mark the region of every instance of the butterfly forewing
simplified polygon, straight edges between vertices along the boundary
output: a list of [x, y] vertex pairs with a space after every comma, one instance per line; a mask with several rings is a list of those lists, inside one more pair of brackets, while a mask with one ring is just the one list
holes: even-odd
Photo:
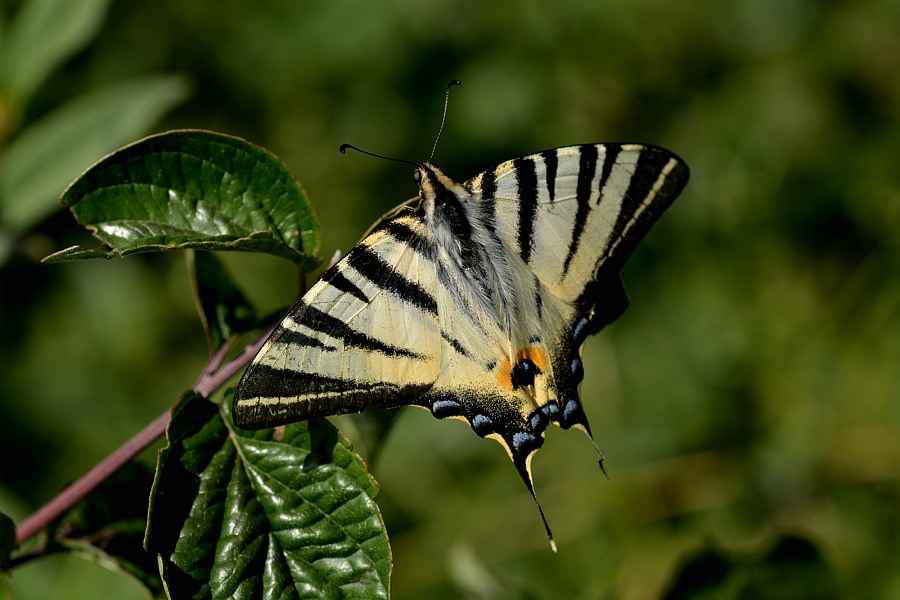
[[552, 294], [564, 301], [576, 302], [603, 267], [617, 271], [655, 220], [675, 198], [687, 181], [687, 170], [682, 161], [669, 152], [653, 146], [606, 144], [592, 144], [559, 148], [506, 162], [473, 178], [465, 185], [473, 193], [493, 205], [497, 232], [504, 242], [514, 249]]
[[440, 341], [435, 294], [435, 271], [424, 254], [416, 250], [413, 238], [401, 239], [395, 231], [405, 231], [412, 236], [419, 223], [405, 214], [383, 224], [328, 271], [291, 310], [271, 336], [244, 375], [235, 396], [234, 419], [241, 428], [263, 428], [310, 418], [363, 410], [370, 403], [387, 408], [410, 403], [431, 387], [438, 374], [440, 362]]

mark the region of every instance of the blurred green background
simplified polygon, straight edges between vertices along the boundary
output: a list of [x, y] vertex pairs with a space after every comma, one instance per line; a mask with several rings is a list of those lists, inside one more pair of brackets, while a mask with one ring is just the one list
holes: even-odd
[[[380, 214], [416, 193], [408, 167], [337, 151], [341, 142], [412, 160], [426, 160], [437, 130], [445, 82], [459, 78], [435, 161], [460, 182], [493, 163], [550, 147], [596, 141], [635, 141], [662, 145], [681, 155], [693, 170], [688, 188], [639, 248], [622, 274], [633, 303], [622, 319], [586, 344], [583, 400], [611, 480], [599, 474], [591, 445], [581, 434], [553, 429], [533, 465], [538, 494], [559, 542], [559, 555], [550, 553], [533, 503], [503, 451], [457, 422], [439, 422], [423, 411], [405, 409], [372, 467], [393, 545], [395, 598], [653, 598], [663, 595], [687, 559], [710, 547], [737, 558], [764, 555], [784, 536], [799, 535], [814, 545], [848, 598], [900, 598], [900, 237], [900, 4], [895, 0], [560, 1], [223, 1], [87, 2], [95, 7], [68, 51], [52, 53], [59, 34], [9, 36], [18, 17], [33, 3], [52, 13], [82, 2], [1, 0], [0, 73], [0, 510], [20, 520], [171, 405], [201, 370], [207, 350], [193, 309], [183, 257], [175, 253], [105, 262], [41, 266], [41, 256], [87, 239], [68, 214], [52, 208], [66, 181], [113, 148], [147, 133], [174, 128], [206, 128], [245, 137], [283, 157], [302, 181], [322, 219], [325, 255], [351, 247]], [[83, 597], [140, 597], [134, 584], [72, 558], [56, 557], [15, 571], [11, 581], [18, 598]], [[265, 310], [288, 305], [296, 291], [292, 268], [273, 259], [229, 255], [228, 262], [247, 291]], [[363, 455], [369, 455], [350, 419], [340, 421]]]

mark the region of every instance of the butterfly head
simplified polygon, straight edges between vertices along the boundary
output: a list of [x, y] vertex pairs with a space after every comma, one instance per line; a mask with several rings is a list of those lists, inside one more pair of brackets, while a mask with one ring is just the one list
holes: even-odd
[[447, 184], [453, 185], [453, 182], [446, 177], [436, 165], [430, 162], [422, 162], [417, 164], [413, 177], [415, 183], [419, 188], [423, 198], [434, 195], [436, 189]]
[[465, 210], [465, 206], [470, 196], [462, 186], [456, 183], [444, 174], [434, 163], [424, 162], [418, 165], [413, 177], [419, 189], [419, 193], [425, 212], [430, 220], [441, 220], [442, 214], [445, 218], [448, 213], [460, 213]]

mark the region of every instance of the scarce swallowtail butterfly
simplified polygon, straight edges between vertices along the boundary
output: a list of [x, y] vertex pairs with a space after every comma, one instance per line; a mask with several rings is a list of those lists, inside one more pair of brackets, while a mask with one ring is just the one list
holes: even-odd
[[[580, 352], [587, 337], [619, 317], [628, 303], [618, 272], [641, 239], [686, 185], [690, 172], [682, 160], [667, 150], [648, 145], [599, 143], [557, 148], [503, 162], [459, 185], [430, 162], [417, 163], [414, 177], [419, 189], [415, 208], [406, 202], [375, 226], [371, 233], [323, 275], [290, 310], [243, 375], [234, 397], [234, 422], [242, 429], [266, 428], [316, 417], [361, 411], [369, 405], [384, 408], [415, 405], [429, 409], [435, 417], [465, 419], [477, 435], [497, 440], [506, 450], [530, 493], [535, 496], [530, 464], [549, 424], [591, 432], [578, 393], [584, 374]], [[544, 515], [540, 512], [554, 551], [556, 546]]]

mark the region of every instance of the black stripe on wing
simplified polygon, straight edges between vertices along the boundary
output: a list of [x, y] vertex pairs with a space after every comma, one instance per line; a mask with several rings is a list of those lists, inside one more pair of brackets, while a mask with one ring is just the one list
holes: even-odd
[[[307, 304], [301, 299], [295, 307], [293, 320], [302, 326], [331, 338], [341, 341], [345, 346], [383, 354], [387, 356], [396, 356], [420, 360], [425, 360], [429, 357], [406, 348], [395, 346], [374, 338], [356, 330], [343, 321]], [[276, 329], [271, 338], [273, 342], [279, 342], [284, 330]]]
[[434, 259], [433, 247], [427, 238], [413, 228], [413, 224], [420, 227], [425, 226], [418, 218], [410, 214], [397, 218], [383, 222], [377, 226], [373, 233], [380, 232], [384, 232], [389, 235], [397, 242], [405, 245], [422, 256], [430, 260]]
[[306, 347], [319, 349], [326, 352], [332, 352], [337, 350], [336, 346], [329, 345], [318, 339], [301, 332], [286, 328], [282, 326], [276, 329], [273, 333], [277, 335], [277, 342], [281, 344]]
[[[642, 148], [638, 156], [633, 175], [621, 203], [620, 212], [607, 243], [612, 252], [605, 260], [605, 266], [618, 270], [623, 265], [639, 242], [643, 239], [651, 226], [676, 198], [688, 181], [689, 173], [687, 166], [677, 157], [669, 152], [652, 146]], [[651, 202], [645, 205], [649, 196], [665, 170], [669, 165], [671, 169], [665, 177]]]
[[603, 199], [603, 190], [621, 151], [621, 146], [616, 144], [605, 145], [605, 155], [603, 163], [601, 167], [601, 172], [597, 187], [598, 195], [596, 203], [599, 205]]
[[[258, 429], [318, 417], [363, 411], [369, 403], [382, 408], [390, 408], [408, 404], [426, 392], [430, 385], [402, 385], [391, 382], [362, 381], [325, 377], [312, 373], [274, 367], [262, 364], [253, 364], [246, 372], [236, 392], [234, 418], [236, 425], [242, 429]], [[266, 399], [297, 399], [293, 401], [263, 401]], [[253, 398], [264, 400], [252, 403]]]
[[579, 147], [579, 168], [577, 177], [576, 196], [577, 208], [572, 230], [570, 243], [565, 261], [563, 265], [563, 274], [567, 273], [572, 260], [578, 249], [591, 207], [589, 203], [591, 191], [591, 184], [595, 175], [598, 156], [598, 150], [596, 145], [586, 145]]
[[437, 316], [437, 302], [433, 295], [417, 284], [396, 271], [394, 266], [387, 263], [371, 248], [362, 244], [353, 248], [348, 254], [346, 258], [347, 263], [381, 289], [419, 308]]
[[536, 168], [534, 160], [526, 157], [513, 160], [513, 166], [518, 186], [518, 243], [520, 256], [525, 263], [529, 263], [534, 245], [534, 228], [537, 217], [538, 187]]
[[334, 266], [323, 274], [321, 279], [342, 292], [349, 294], [358, 299], [364, 303], [368, 304], [370, 300], [361, 289]]
[[[483, 199], [493, 199], [496, 195], [496, 181], [495, 168], [485, 171], [482, 175], [480, 181], [480, 194]], [[470, 194], [476, 190], [469, 189]]]
[[458, 353], [463, 357], [470, 358], [470, 354], [466, 348], [459, 341], [444, 330], [442, 328], [441, 333], [442, 339], [446, 342]]
[[549, 198], [551, 202], [555, 201], [555, 190], [558, 167], [558, 149], [550, 149], [539, 153], [545, 165], [545, 181], [547, 188]]
[[[484, 172], [480, 176], [466, 182], [465, 186], [468, 192], [481, 200], [478, 206], [480, 219], [485, 228], [494, 240], [499, 240], [496, 233], [496, 173], [496, 167]], [[473, 182], [478, 181], [477, 187]]]
[[472, 185], [472, 180], [466, 183], [466, 189], [481, 201], [475, 204], [474, 208], [477, 213], [477, 217], [487, 233], [490, 241], [495, 248], [503, 247], [503, 243], [498, 234], [496, 224], [497, 220], [496, 213], [497, 206], [496, 197], [497, 190], [496, 185], [496, 171], [498, 166], [481, 174], [478, 188]]

